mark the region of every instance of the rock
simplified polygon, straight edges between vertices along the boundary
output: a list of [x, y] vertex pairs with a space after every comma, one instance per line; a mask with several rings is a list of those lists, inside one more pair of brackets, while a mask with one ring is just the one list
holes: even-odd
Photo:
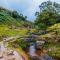
[[14, 55], [13, 52], [15, 51], [11, 50], [7, 52], [7, 55]]
[[3, 58], [3, 54], [1, 52], [0, 55], [0, 59]]

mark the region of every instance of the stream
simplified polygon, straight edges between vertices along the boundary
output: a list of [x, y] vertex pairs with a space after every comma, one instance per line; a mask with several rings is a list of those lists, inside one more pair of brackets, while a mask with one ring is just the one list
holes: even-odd
[[31, 56], [35, 56], [37, 54], [35, 53], [36, 51], [34, 43], [33, 45], [30, 45], [29, 50], [29, 55]]
[[[37, 57], [37, 60], [53, 60], [52, 57], [51, 57], [46, 54], [41, 55], [43, 56], [39, 56], [36, 52], [35, 45], [34, 44], [30, 45], [29, 52], [29, 54], [32, 59], [31, 60], [36, 60]], [[35, 58], [36, 59], [34, 59], [34, 58]]]
[[[22, 55], [21, 57], [17, 51], [14, 51], [12, 55], [10, 55], [10, 52], [7, 52], [11, 50], [7, 50], [7, 49], [4, 45], [3, 40], [1, 43], [0, 41], [0, 60], [7, 60], [9, 59], [13, 60], [11, 59], [20, 60], [26, 60], [22, 58]], [[41, 56], [36, 53], [36, 51], [37, 51], [35, 47], [35, 43], [32, 43], [29, 48], [29, 55], [32, 59], [30, 60], [53, 60], [52, 57], [51, 57], [46, 54], [41, 55]], [[9, 53], [8, 55], [6, 54]]]

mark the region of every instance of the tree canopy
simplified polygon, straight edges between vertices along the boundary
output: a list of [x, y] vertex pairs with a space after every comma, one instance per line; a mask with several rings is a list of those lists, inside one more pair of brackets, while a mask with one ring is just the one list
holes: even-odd
[[43, 2], [40, 6], [39, 4], [40, 11], [39, 12], [35, 12], [37, 13], [35, 14], [37, 18], [36, 17], [35, 24], [36, 25], [37, 25], [39, 29], [45, 29], [50, 26], [56, 23], [59, 23], [60, 21], [60, 4], [59, 4], [55, 2], [47, 1], [48, 2]]

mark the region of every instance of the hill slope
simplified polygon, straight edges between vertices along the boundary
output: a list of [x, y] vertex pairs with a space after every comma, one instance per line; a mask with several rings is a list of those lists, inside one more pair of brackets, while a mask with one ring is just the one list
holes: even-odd
[[20, 12], [20, 14], [16, 11], [11, 11], [7, 9], [0, 7], [0, 40], [2, 40], [4, 36], [5, 37], [12, 36], [21, 35], [19, 36], [24, 35], [26, 35], [28, 33], [28, 29], [25, 29], [32, 26], [32, 23], [31, 22], [26, 20], [26, 16], [23, 16]]
[[2, 25], [15, 26], [19, 26], [20, 27], [26, 25], [26, 26], [30, 24], [31, 25], [30, 23], [32, 22], [27, 21], [26, 18], [28, 17], [24, 16], [22, 16], [24, 15], [20, 13], [20, 14], [16, 11], [11, 11], [7, 9], [0, 7], [0, 25], [4, 24]]
[[60, 60], [60, 23], [56, 23], [58, 24], [55, 24], [50, 27], [48, 27], [47, 31], [49, 31], [45, 34], [40, 36], [41, 39], [46, 41], [46, 43], [44, 45], [44, 49], [45, 47], [48, 52], [47, 53], [51, 56], [57, 58], [57, 60]]

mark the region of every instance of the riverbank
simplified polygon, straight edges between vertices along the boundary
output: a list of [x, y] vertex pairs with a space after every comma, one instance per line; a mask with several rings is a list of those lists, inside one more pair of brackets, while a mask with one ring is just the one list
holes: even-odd
[[2, 43], [4, 42], [0, 42], [0, 60], [23, 60], [22, 56], [20, 55], [19, 54], [16, 50], [8, 47], [4, 47], [6, 46]]
[[29, 55], [19, 47], [19, 48], [14, 49], [26, 60], [30, 60], [29, 57]]

